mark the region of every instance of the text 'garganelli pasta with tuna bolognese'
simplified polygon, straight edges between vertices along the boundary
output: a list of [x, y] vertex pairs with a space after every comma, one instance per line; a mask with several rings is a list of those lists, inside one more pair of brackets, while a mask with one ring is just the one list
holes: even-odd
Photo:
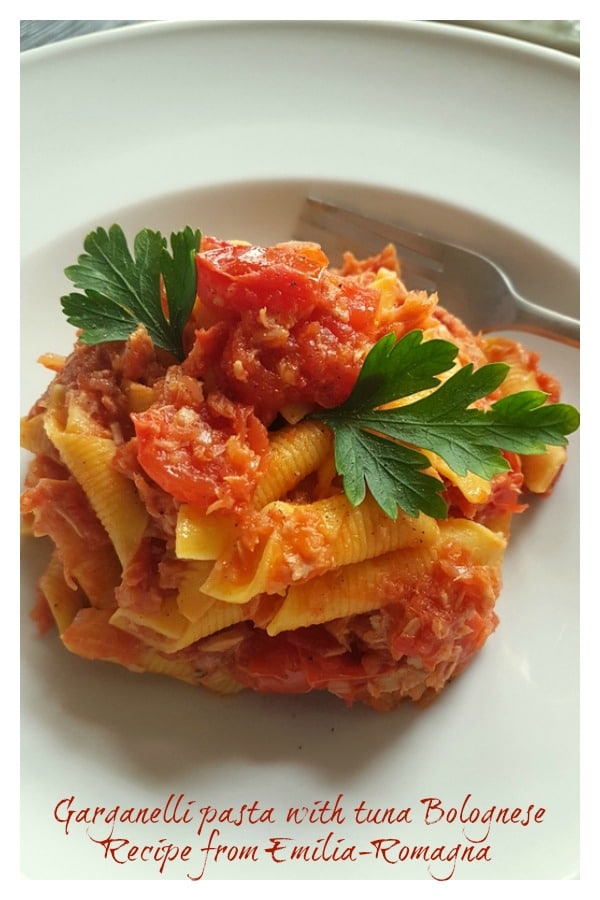
[[22, 421], [21, 445], [33, 454], [20, 502], [26, 532], [51, 539], [52, 555], [40, 581], [34, 614], [42, 631], [55, 624], [66, 648], [84, 658], [114, 662], [134, 671], [159, 673], [226, 694], [244, 689], [291, 694], [319, 690], [387, 712], [405, 698], [426, 703], [466, 667], [497, 626], [495, 607], [512, 516], [526, 508], [526, 493], [549, 494], [566, 460], [566, 436], [579, 426], [578, 412], [560, 400], [557, 380], [540, 370], [538, 356], [510, 339], [477, 335], [440, 305], [435, 294], [406, 290], [394, 248], [362, 261], [346, 253], [342, 267], [334, 270], [318, 244], [289, 242], [265, 248], [206, 236], [188, 228], [165, 239], [158, 231], [141, 230], [131, 252], [119, 225], [88, 234], [79, 262], [65, 271], [77, 290], [61, 299], [64, 314], [78, 330], [74, 349], [66, 359], [50, 353], [41, 360], [53, 374], [50, 385]]

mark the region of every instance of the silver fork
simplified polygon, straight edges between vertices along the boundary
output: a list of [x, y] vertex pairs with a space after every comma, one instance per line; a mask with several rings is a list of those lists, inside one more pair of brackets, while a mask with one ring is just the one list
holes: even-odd
[[395, 246], [402, 265], [402, 275], [410, 288], [439, 292], [442, 305], [465, 322], [472, 331], [487, 332], [508, 329], [530, 332], [576, 347], [580, 345], [580, 325], [579, 320], [535, 304], [518, 295], [505, 275], [492, 261], [474, 252], [409, 231], [392, 223], [382, 221], [314, 197], [307, 197], [296, 226], [295, 239], [317, 241], [331, 260], [348, 250], [361, 257], [377, 254], [390, 242]]

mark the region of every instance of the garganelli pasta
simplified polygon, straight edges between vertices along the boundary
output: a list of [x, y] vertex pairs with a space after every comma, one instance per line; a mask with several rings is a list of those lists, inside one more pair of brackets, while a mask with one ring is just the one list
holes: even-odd
[[[425, 341], [448, 340], [458, 348], [454, 369], [440, 375], [441, 382], [466, 365], [505, 362], [511, 367], [500, 387], [478, 404], [482, 409], [515, 391], [544, 391], [550, 404], [559, 402], [558, 381], [540, 370], [538, 356], [512, 340], [475, 334], [440, 305], [435, 294], [407, 290], [392, 246], [364, 261], [346, 253], [341, 269], [332, 269], [318, 245], [290, 242], [265, 249], [203, 236], [196, 258], [197, 297], [183, 333], [183, 353], [180, 360], [153, 342], [143, 322], [126, 339], [89, 343], [78, 340], [68, 358], [42, 358], [53, 375], [47, 390], [22, 420], [21, 443], [32, 455], [21, 499], [23, 522], [30, 535], [51, 539], [51, 557], [40, 583], [34, 614], [42, 630], [54, 623], [66, 648], [86, 659], [112, 661], [136, 672], [156, 672], [227, 695], [245, 689], [291, 694], [319, 690], [387, 712], [405, 698], [426, 703], [464, 669], [498, 624], [495, 607], [512, 516], [526, 508], [526, 493], [549, 494], [566, 460], [564, 445], [528, 456], [505, 450], [506, 470], [486, 479], [471, 472], [459, 474], [433, 450], [423, 451], [449, 512], [446, 518], [398, 510], [395, 519], [386, 514], [369, 492], [359, 505], [348, 500], [336, 460], [333, 432], [312, 413], [337, 408], [349, 398], [369, 350], [387, 334], [399, 339], [417, 329]], [[418, 400], [413, 394], [386, 405], [391, 408]]]

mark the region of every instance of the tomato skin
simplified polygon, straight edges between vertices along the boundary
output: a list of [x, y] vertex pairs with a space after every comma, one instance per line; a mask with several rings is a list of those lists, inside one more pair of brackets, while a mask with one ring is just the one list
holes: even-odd
[[[198, 298], [197, 320], [203, 327], [196, 331], [196, 343], [190, 352], [190, 360], [198, 364], [196, 371], [202, 375], [207, 358], [215, 360], [211, 375], [224, 393], [254, 407], [257, 415], [266, 424], [270, 424], [285, 405], [334, 407], [343, 402], [350, 393], [365, 355], [378, 334], [374, 314], [378, 301], [378, 292], [365, 283], [350, 280], [327, 269], [328, 259], [318, 245], [293, 241], [269, 247], [242, 246], [206, 237], [201, 252], [197, 254]], [[227, 336], [223, 341], [223, 331], [210, 337], [210, 343], [219, 346], [220, 356], [217, 360], [209, 351], [209, 335], [204, 326], [206, 322], [226, 324]]]
[[197, 292], [203, 304], [223, 315], [262, 309], [290, 313], [295, 318], [308, 315], [320, 300], [324, 287], [321, 275], [329, 261], [317, 244], [293, 242], [267, 247], [240, 245], [223, 242], [197, 253]]
[[301, 656], [297, 648], [284, 637], [269, 638], [262, 632], [256, 632], [255, 635], [245, 641], [236, 657], [232, 669], [235, 678], [247, 688], [266, 693], [294, 694], [309, 692], [310, 686], [303, 671]]
[[254, 490], [261, 457], [268, 445], [267, 431], [249, 408], [234, 404], [216, 393], [198, 407], [156, 404], [144, 412], [132, 415], [137, 439], [138, 461], [147, 474], [164, 490], [181, 502], [189, 503], [206, 510], [210, 507], [236, 511], [246, 507]]
[[363, 684], [368, 678], [361, 662], [342, 650], [323, 628], [308, 627], [294, 632], [285, 632], [270, 638], [258, 628], [240, 647], [231, 669], [236, 679], [250, 689], [265, 693], [306, 693], [312, 690], [327, 690], [333, 682], [344, 681], [351, 684]]

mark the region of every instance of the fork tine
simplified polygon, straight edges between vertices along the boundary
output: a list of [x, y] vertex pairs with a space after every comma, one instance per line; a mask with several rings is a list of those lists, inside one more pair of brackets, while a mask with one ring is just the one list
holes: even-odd
[[[369, 235], [365, 235], [350, 237], [343, 234], [331, 232], [325, 227], [300, 219], [297, 223], [294, 238], [298, 240], [307, 240], [319, 243], [333, 265], [341, 265], [344, 253], [350, 251], [359, 259], [380, 253], [384, 245], [380, 238]], [[425, 290], [430, 293], [437, 291], [437, 283], [429, 277], [432, 273], [414, 265], [400, 254], [402, 279], [409, 284], [410, 288], [417, 290]]]
[[346, 228], [351, 232], [361, 235], [368, 233], [380, 241], [391, 242], [410, 255], [414, 262], [434, 271], [443, 271], [442, 261], [444, 249], [444, 245], [421, 234], [407, 230], [392, 222], [381, 220], [365, 215], [347, 207], [344, 207], [310, 196], [306, 198], [302, 216], [307, 220], [336, 230]]
[[469, 322], [475, 331], [489, 332], [509, 328], [538, 334], [579, 348], [579, 320], [538, 305], [520, 296], [514, 289], [507, 275], [486, 257], [467, 249], [438, 241], [408, 231], [392, 223], [378, 220], [349, 209], [312, 197], [306, 199], [298, 221], [298, 239], [318, 241], [330, 258], [337, 253], [341, 259], [344, 250], [350, 250], [360, 257], [375, 255], [388, 243], [395, 245], [402, 267], [402, 277], [409, 289], [423, 288], [430, 292], [441, 289], [448, 309], [458, 318]]
[[351, 251], [358, 256], [378, 254], [386, 244], [393, 242], [401, 259], [403, 276], [411, 282], [411, 286], [431, 291], [436, 289], [436, 275], [442, 274], [443, 268], [441, 261], [426, 254], [426, 250], [437, 251], [437, 244], [393, 225], [375, 220], [345, 208], [339, 207], [313, 197], [307, 197], [298, 220], [295, 237], [304, 240], [310, 239], [321, 244], [328, 256], [341, 259], [344, 251]]

